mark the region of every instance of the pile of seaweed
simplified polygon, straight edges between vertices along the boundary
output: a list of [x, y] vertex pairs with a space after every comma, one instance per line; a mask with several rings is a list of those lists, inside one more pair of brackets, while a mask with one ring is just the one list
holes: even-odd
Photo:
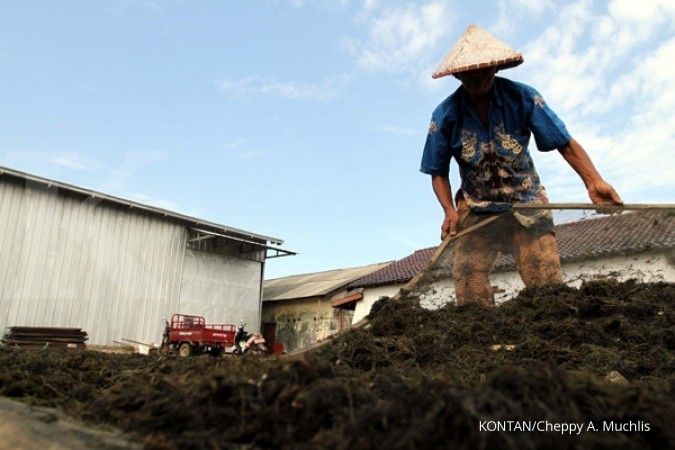
[[631, 381], [665, 384], [675, 368], [675, 332], [673, 310], [674, 284], [640, 284], [633, 281], [621, 283], [614, 280], [587, 283], [576, 289], [564, 285], [525, 289], [514, 299], [497, 308], [489, 309], [476, 305], [450, 306], [431, 312], [419, 307], [413, 298], [379, 301], [372, 307], [369, 326], [362, 330], [356, 330], [322, 352], [325, 357], [361, 370], [383, 367], [421, 367], [429, 372], [451, 377], [453, 382], [472, 385], [497, 368], [516, 365], [525, 368], [545, 362], [570, 371], [583, 371], [600, 377], [615, 370]]
[[[118, 427], [137, 437], [149, 448], [194, 448], [405, 449], [428, 448], [666, 448], [675, 445], [675, 316], [672, 308], [675, 284], [604, 281], [587, 283], [578, 289], [562, 286], [526, 290], [498, 308], [448, 306], [432, 312], [419, 307], [414, 298], [381, 300], [373, 306], [367, 327], [351, 331], [309, 355], [277, 359], [253, 357], [235, 358], [190, 358], [127, 356], [78, 351], [0, 350], [0, 395], [61, 409], [92, 424]], [[554, 424], [583, 424], [585, 431], [571, 435], [556, 431], [491, 431], [496, 422], [521, 421]], [[589, 432], [589, 422], [598, 430]]]

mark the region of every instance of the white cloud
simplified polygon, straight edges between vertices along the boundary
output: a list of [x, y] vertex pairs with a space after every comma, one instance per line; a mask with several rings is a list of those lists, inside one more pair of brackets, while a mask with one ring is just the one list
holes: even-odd
[[241, 160], [247, 160], [256, 159], [260, 158], [264, 156], [264, 152], [262, 151], [250, 150], [249, 151], [245, 151], [238, 154], [237, 158]]
[[228, 142], [224, 144], [224, 148], [229, 151], [234, 153], [236, 150], [236, 154], [231, 154], [231, 156], [237, 159], [242, 160], [248, 160], [257, 159], [265, 155], [264, 151], [250, 149], [248, 144], [248, 140], [244, 138], [239, 138], [232, 141]]
[[[429, 237], [427, 230], [411, 230], [408, 228], [402, 229], [399, 227], [388, 225], [386, 226], [380, 227], [380, 233], [384, 239], [386, 239], [407, 252], [411, 252], [423, 248], [429, 247], [429, 242], [426, 242], [420, 239], [411, 238], [411, 236], [418, 236]], [[440, 239], [440, 225], [437, 231]]]
[[173, 201], [157, 198], [147, 194], [139, 192], [133, 193], [127, 193], [123, 194], [123, 197], [128, 199], [137, 201], [137, 202], [156, 207], [173, 211], [178, 211], [179, 209], [178, 205]]
[[644, 28], [650, 28], [650, 25], [667, 20], [667, 16], [675, 14], [675, 4], [670, 0], [651, 0], [638, 2], [634, 0], [614, 0], [608, 5], [608, 9], [611, 16], [619, 20], [631, 22], [639, 24]]
[[108, 177], [95, 189], [105, 192], [117, 190], [125, 186], [127, 181], [133, 177], [138, 172], [142, 169], [145, 170], [152, 164], [167, 159], [167, 152], [155, 151], [129, 151], [124, 153], [124, 158], [113, 168], [109, 168]]
[[362, 8], [359, 17], [361, 20], [365, 20], [380, 4], [382, 0], [364, 0]]
[[58, 152], [55, 156], [50, 159], [50, 162], [60, 167], [64, 167], [75, 170], [80, 171], [86, 171], [91, 170], [97, 165], [86, 160], [80, 156], [75, 152], [66, 152], [62, 153]]
[[24, 161], [31, 163], [35, 162], [48, 167], [48, 173], [58, 173], [62, 168], [78, 171], [90, 171], [105, 168], [102, 164], [92, 159], [83, 157], [79, 152], [73, 151], [33, 151], [28, 150], [24, 151], [11, 151], [5, 153], [11, 164], [20, 167], [24, 167]]
[[516, 20], [529, 20], [540, 17], [544, 12], [553, 8], [552, 0], [498, 0], [497, 5], [498, 13], [496, 23], [489, 28], [496, 36], [500, 36], [504, 39], [511, 39], [521, 28], [513, 25]]
[[238, 139], [228, 142], [224, 144], [224, 147], [229, 150], [234, 150], [240, 148], [248, 142], [246, 139], [242, 138], [238, 138]]
[[344, 78], [339, 76], [327, 80], [319, 84], [303, 83], [292, 81], [282, 82], [267, 78], [253, 76], [236, 79], [226, 79], [222, 80], [218, 83], [219, 87], [233, 99], [242, 100], [249, 100], [254, 98], [271, 97], [293, 100], [300, 100], [322, 102], [333, 100], [338, 97], [338, 86]]
[[289, 3], [294, 7], [299, 8], [310, 4], [313, 6], [317, 4], [324, 5], [330, 5], [337, 4], [341, 6], [347, 5], [350, 0], [323, 0], [322, 2], [318, 2], [314, 0], [311, 3], [306, 0], [284, 0]]
[[537, 16], [553, 6], [551, 0], [510, 0], [505, 3], [512, 5], [513, 7], [525, 10]]
[[413, 3], [397, 6], [370, 0], [365, 2], [357, 20], [367, 28], [366, 39], [345, 38], [342, 45], [354, 55], [358, 67], [371, 71], [394, 72], [416, 71], [422, 66], [428, 65], [430, 60], [438, 56], [439, 47], [446, 47], [440, 44], [449, 36], [455, 16], [449, 0], [430, 0], [421, 4]]
[[150, 206], [163, 209], [193, 217], [203, 217], [203, 213], [197, 210], [187, 209], [180, 208], [180, 205], [173, 201], [160, 198], [141, 192], [135, 192], [117, 191], [115, 195], [122, 198], [134, 201]]
[[[632, 202], [665, 199], [664, 191], [671, 191], [675, 177], [675, 152], [668, 150], [675, 139], [675, 3], [665, 1], [637, 2], [618, 0], [609, 3], [604, 11], [593, 10], [591, 1], [581, 0], [566, 6], [560, 11], [556, 22], [525, 47], [525, 56], [528, 63], [522, 67], [535, 80], [534, 84], [563, 119], [572, 133], [587, 150], [604, 178], [614, 185], [622, 196]], [[553, 174], [543, 181], [551, 190], [566, 195], [578, 195], [578, 189], [560, 180], [565, 177], [575, 178], [569, 168], [562, 165], [552, 170]]]
[[[545, 30], [540, 37], [526, 45], [525, 54], [530, 68], [536, 68], [532, 73], [537, 85], [548, 88], [547, 96], [551, 102], [581, 118], [604, 112], [626, 100], [637, 89], [630, 77], [615, 77], [612, 73], [625, 73], [627, 68], [634, 68], [653, 50], [654, 38], [660, 33], [673, 31], [675, 22], [675, 6], [670, 3], [657, 0], [650, 2], [627, 2], [620, 0], [609, 3], [606, 11], [599, 13], [594, 12], [590, 1], [582, 0], [568, 5], [560, 11], [556, 23]], [[633, 14], [638, 4], [645, 6], [641, 12]]]
[[110, 13], [123, 14], [137, 9], [143, 11], [154, 13], [162, 13], [164, 10], [164, 6], [161, 2], [154, 0], [116, 0], [112, 2], [108, 2], [106, 6], [106, 11]]
[[420, 130], [416, 130], [399, 126], [393, 125], [383, 125], [379, 126], [376, 126], [374, 130], [393, 134], [407, 136], [416, 136], [420, 134]]
[[25, 150], [4, 150], [1, 156], [3, 161], [2, 164], [15, 169], [38, 174], [49, 178], [60, 179], [63, 175], [65, 169], [80, 172], [96, 171], [107, 167], [91, 158], [86, 158], [76, 151]]

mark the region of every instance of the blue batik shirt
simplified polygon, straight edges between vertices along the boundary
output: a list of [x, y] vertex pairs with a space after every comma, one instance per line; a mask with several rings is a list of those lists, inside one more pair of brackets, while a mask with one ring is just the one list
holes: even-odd
[[[564, 124], [547, 105], [540, 94], [531, 86], [497, 77], [492, 89], [488, 127], [482, 124], [470, 103], [468, 96], [461, 86], [438, 106], [433, 113], [420, 168], [424, 174], [448, 176], [450, 161], [453, 157], [458, 164], [461, 180], [461, 193], [473, 212], [499, 212], [507, 210], [514, 201], [523, 203], [540, 201], [543, 188], [528, 149], [530, 138], [533, 134], [539, 151], [550, 151], [566, 145], [572, 139]], [[525, 225], [532, 220], [520, 221]]]

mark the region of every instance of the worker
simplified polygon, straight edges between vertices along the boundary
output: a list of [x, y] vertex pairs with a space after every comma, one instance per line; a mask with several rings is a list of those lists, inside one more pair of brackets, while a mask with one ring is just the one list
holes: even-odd
[[[571, 137], [565, 126], [535, 89], [527, 85], [495, 76], [497, 71], [517, 66], [523, 62], [523, 57], [486, 31], [472, 25], [466, 31], [431, 77], [437, 78], [452, 74], [462, 85], [434, 110], [429, 128], [421, 164], [421, 172], [431, 175], [433, 190], [445, 213], [441, 228], [441, 240], [496, 214], [503, 214], [499, 219], [459, 239], [452, 253], [452, 273], [458, 305], [474, 302], [494, 307], [494, 294], [489, 282], [489, 274], [498, 252], [513, 255], [521, 277], [526, 286], [538, 286], [563, 281], [551, 210], [512, 210], [512, 203], [548, 203], [545, 192], [527, 148], [532, 134], [540, 151], [557, 150], [581, 178], [593, 204], [622, 204], [622, 200], [612, 186], [603, 180], [583, 147]], [[456, 194], [454, 204], [449, 178], [450, 159], [456, 159], [462, 185]]]

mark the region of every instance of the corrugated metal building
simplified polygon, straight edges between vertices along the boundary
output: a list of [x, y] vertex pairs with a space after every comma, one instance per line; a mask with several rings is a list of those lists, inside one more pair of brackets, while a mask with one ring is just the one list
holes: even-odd
[[45, 326], [78, 327], [89, 332], [89, 344], [112, 344], [115, 340], [126, 339], [158, 343], [161, 339], [162, 317], [177, 312], [204, 315], [209, 323], [233, 323], [243, 319], [252, 329], [260, 325], [262, 285], [265, 258], [293, 254], [277, 247], [281, 240], [209, 222], [5, 168], [0, 168], [0, 330], [10, 326]]

